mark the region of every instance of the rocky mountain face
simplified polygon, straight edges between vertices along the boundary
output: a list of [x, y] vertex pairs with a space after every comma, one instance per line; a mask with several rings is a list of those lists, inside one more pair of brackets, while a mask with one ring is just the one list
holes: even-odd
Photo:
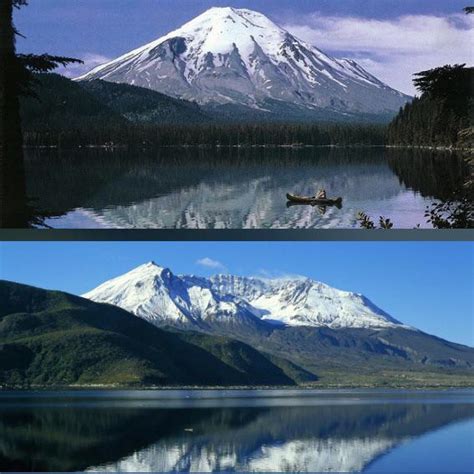
[[424, 333], [400, 322], [381, 309], [361, 294], [338, 290], [327, 285], [304, 277], [268, 279], [221, 275], [209, 278], [175, 275], [168, 269], [150, 262], [101, 285], [83, 296], [96, 302], [116, 305], [159, 327], [170, 327], [184, 331], [196, 331], [218, 336], [232, 337], [261, 350], [274, 354], [284, 353], [293, 362], [313, 371], [329, 367], [366, 369], [370, 367], [405, 368], [416, 366], [422, 370], [427, 366], [471, 368], [474, 363], [474, 350]]
[[94, 69], [76, 80], [87, 81], [97, 79], [140, 86], [160, 92], [173, 97], [195, 101], [201, 105], [213, 107], [230, 107], [230, 112], [245, 109], [266, 113], [274, 113], [286, 110], [293, 116], [308, 116], [308, 111], [322, 116], [321, 111], [332, 117], [335, 112], [341, 116], [364, 114], [393, 114], [411, 98], [384, 84], [352, 60], [334, 58], [315, 47], [297, 38], [262, 14], [254, 11], [227, 7], [210, 9], [178, 29], [148, 44]]

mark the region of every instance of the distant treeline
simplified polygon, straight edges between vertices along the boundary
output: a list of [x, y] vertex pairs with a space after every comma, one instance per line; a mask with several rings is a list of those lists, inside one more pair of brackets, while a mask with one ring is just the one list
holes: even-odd
[[466, 136], [472, 135], [468, 129], [472, 127], [474, 68], [466, 68], [464, 64], [463, 65], [446, 66], [417, 74], [414, 83], [422, 95], [411, 103], [407, 103], [390, 125], [388, 129], [388, 143], [392, 145], [425, 146], [473, 146], [466, 140]]
[[313, 146], [354, 146], [361, 145], [370, 146], [385, 145], [386, 126], [378, 124], [298, 124], [259, 123], [261, 124], [212, 124], [178, 125], [128, 124], [103, 127], [97, 126], [88, 126], [61, 130], [44, 128], [39, 131], [25, 130], [25, 145], [30, 146], [53, 146], [63, 148], [83, 146], [119, 146], [142, 147], [187, 146], [231, 147], [236, 146], [261, 146], [265, 145], [286, 146], [308, 145]]

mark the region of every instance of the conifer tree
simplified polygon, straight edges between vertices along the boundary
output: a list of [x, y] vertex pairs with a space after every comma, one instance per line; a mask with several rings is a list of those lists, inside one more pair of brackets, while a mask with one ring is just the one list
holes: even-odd
[[28, 223], [22, 144], [22, 136], [19, 99], [21, 95], [33, 94], [34, 72], [50, 72], [59, 66], [81, 61], [71, 58], [45, 55], [17, 54], [16, 49], [16, 37], [19, 33], [15, 27], [13, 19], [14, 10], [28, 5], [28, 0], [0, 0], [0, 227], [25, 227]]

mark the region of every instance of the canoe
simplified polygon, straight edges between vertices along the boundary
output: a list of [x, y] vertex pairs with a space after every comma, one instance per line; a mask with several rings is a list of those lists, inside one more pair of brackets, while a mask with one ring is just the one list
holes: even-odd
[[304, 197], [293, 195], [288, 193], [287, 196], [288, 201], [299, 204], [319, 205], [322, 206], [338, 206], [338, 207], [342, 205], [342, 197], [335, 199], [317, 199], [314, 197]]

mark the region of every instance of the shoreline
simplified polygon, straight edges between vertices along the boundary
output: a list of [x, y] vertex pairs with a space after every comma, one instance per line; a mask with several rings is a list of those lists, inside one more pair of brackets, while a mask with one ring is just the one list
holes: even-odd
[[415, 386], [405, 385], [407, 386], [395, 385], [391, 386], [377, 385], [347, 385], [329, 384], [317, 387], [307, 386], [198, 386], [128, 386], [97, 384], [78, 384], [59, 386], [43, 386], [17, 387], [0, 387], [0, 395], [5, 393], [14, 392], [40, 392], [45, 393], [49, 392], [72, 391], [80, 393], [82, 392], [93, 391], [100, 393], [119, 391], [142, 392], [161, 392], [184, 391], [198, 392], [199, 391], [222, 392], [243, 392], [247, 391], [258, 392], [269, 392], [276, 391], [299, 392], [302, 394], [312, 392], [341, 391], [411, 391], [415, 392], [426, 391], [474, 390], [474, 383], [470, 385], [451, 385], [441, 384], [437, 385], [431, 384]]
[[366, 145], [362, 144], [340, 145], [335, 144], [325, 145], [298, 144], [286, 145], [271, 144], [233, 145], [213, 145], [209, 144], [189, 145], [155, 145], [151, 146], [141, 145], [105, 145], [80, 145], [72, 147], [62, 147], [55, 145], [43, 145], [35, 146], [25, 145], [23, 149], [44, 150], [98, 150], [96, 149], [113, 151], [118, 150], [139, 149], [143, 150], [166, 149], [197, 149], [216, 150], [223, 149], [227, 150], [232, 149], [289, 149], [293, 150], [312, 149], [325, 149], [329, 148], [336, 149], [400, 149], [423, 150], [450, 152], [465, 152], [474, 153], [474, 148], [425, 145]]

